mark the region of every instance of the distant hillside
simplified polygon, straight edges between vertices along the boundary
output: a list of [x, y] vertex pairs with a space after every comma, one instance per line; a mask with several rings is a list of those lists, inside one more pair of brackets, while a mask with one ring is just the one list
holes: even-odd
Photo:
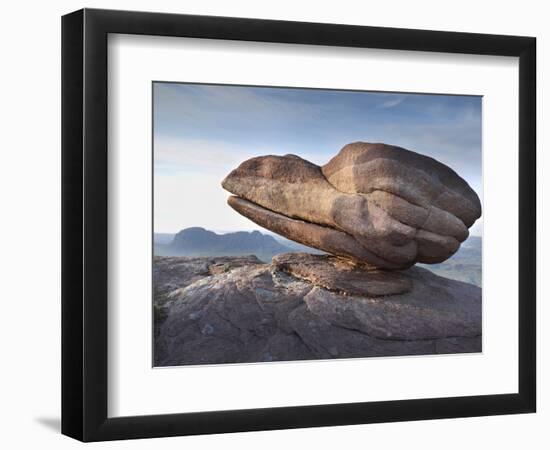
[[482, 277], [482, 238], [478, 236], [471, 236], [463, 243], [457, 253], [443, 263], [430, 265], [426, 264], [419, 265], [441, 276], [474, 284], [481, 287]]
[[278, 242], [272, 236], [264, 235], [258, 231], [248, 232], [237, 232], [222, 234], [218, 234], [200, 227], [193, 227], [179, 231], [169, 243], [163, 243], [165, 236], [159, 238], [155, 234], [155, 256], [226, 256], [255, 255], [263, 261], [269, 262], [274, 255], [291, 251], [291, 249]]

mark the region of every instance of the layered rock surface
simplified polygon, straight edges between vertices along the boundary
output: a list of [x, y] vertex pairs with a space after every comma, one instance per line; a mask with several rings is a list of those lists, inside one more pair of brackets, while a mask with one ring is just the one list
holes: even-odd
[[[154, 282], [162, 292], [154, 302], [163, 312], [156, 324], [155, 365], [160, 366], [294, 360], [473, 352], [481, 352], [481, 289], [472, 285], [443, 278], [417, 267], [398, 273], [377, 271], [327, 255], [286, 254], [277, 256], [271, 264], [262, 264], [253, 257], [230, 258], [154, 258]], [[387, 288], [394, 289], [400, 285], [400, 293], [388, 293]], [[388, 285], [385, 276], [394, 277]]]
[[347, 295], [354, 295], [376, 297], [403, 294], [412, 291], [412, 280], [406, 273], [399, 271], [374, 270], [369, 267], [351, 260], [331, 256], [315, 255], [304, 253], [288, 253], [275, 256], [272, 261], [272, 265], [278, 270], [288, 273], [295, 277], [332, 291]]
[[294, 155], [257, 157], [244, 162], [223, 180], [222, 186], [234, 195], [227, 200], [230, 206], [259, 225], [295, 241], [333, 254], [360, 261], [376, 268], [395, 269], [408, 268], [417, 262], [436, 263], [444, 261], [457, 251], [460, 245], [468, 236], [468, 228], [481, 216], [481, 206], [478, 196], [464, 180], [451, 169], [436, 160], [399, 147], [382, 144], [354, 143], [346, 146], [327, 164], [320, 167]]

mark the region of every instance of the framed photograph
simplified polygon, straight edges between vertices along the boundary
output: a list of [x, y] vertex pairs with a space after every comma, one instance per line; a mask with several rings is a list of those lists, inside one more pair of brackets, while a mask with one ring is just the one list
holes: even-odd
[[535, 412], [536, 398], [536, 152], [536, 39], [524, 37], [232, 18], [84, 9], [62, 17], [62, 242], [62, 433], [83, 441], [93, 441]]

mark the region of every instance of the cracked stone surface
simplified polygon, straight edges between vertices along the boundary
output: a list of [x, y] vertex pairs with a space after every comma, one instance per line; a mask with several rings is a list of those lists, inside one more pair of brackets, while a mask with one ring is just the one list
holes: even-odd
[[[163, 286], [172, 286], [161, 296], [164, 314], [155, 325], [155, 365], [162, 366], [343, 358], [474, 352], [481, 352], [481, 289], [476, 286], [440, 277], [423, 268], [413, 268], [402, 272], [410, 283], [410, 289], [400, 294], [382, 296], [356, 293], [352, 282], [350, 290], [340, 288], [331, 290], [321, 286], [326, 281], [293, 274], [280, 263], [292, 264], [292, 258], [296, 258], [296, 266], [304, 263], [305, 257], [298, 254], [287, 254], [270, 264], [262, 264], [247, 258], [223, 257], [225, 269], [217, 270], [211, 258], [154, 258], [154, 280], [163, 280]], [[328, 273], [339, 267], [332, 256], [315, 256], [315, 268]], [[354, 265], [352, 281], [361, 269]]]
[[417, 263], [440, 263], [452, 256], [469, 234], [468, 228], [481, 216], [481, 203], [475, 191], [452, 169], [432, 158], [396, 146], [360, 142], [347, 145], [325, 165], [320, 167], [295, 155], [257, 157], [245, 161], [222, 181], [222, 186], [233, 195], [227, 201], [232, 208], [261, 226], [297, 242], [336, 255], [360, 261], [383, 269], [405, 269]]
[[240, 267], [246, 265], [263, 264], [254, 254], [249, 256], [232, 257], [154, 257], [153, 271], [156, 299], [158, 301], [162, 297], [178, 289], [186, 286], [207, 276], [228, 271], [235, 267]]

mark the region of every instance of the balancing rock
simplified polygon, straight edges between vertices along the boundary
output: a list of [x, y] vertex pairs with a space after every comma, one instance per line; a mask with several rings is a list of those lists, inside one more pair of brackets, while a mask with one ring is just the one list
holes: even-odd
[[481, 203], [475, 191], [452, 169], [434, 159], [396, 146], [358, 142], [347, 145], [325, 165], [320, 167], [295, 155], [257, 157], [245, 161], [223, 180], [222, 186], [234, 195], [228, 198], [229, 205], [238, 212], [263, 227], [305, 245], [339, 256], [360, 262], [373, 269], [404, 269], [417, 263], [440, 263], [453, 255], [469, 234], [468, 229], [481, 215]]

